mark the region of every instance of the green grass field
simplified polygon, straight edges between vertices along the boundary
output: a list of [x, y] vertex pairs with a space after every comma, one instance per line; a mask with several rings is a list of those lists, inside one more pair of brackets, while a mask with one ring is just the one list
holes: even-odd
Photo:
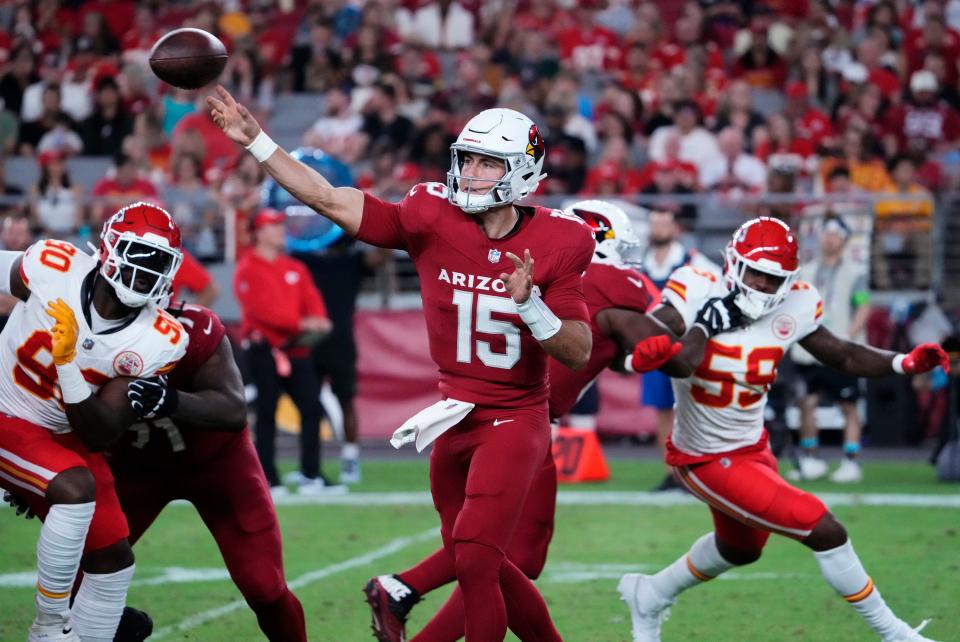
[[[439, 546], [437, 516], [421, 495], [402, 505], [284, 505], [278, 508], [284, 537], [287, 576], [305, 607], [310, 640], [349, 642], [370, 640], [368, 611], [359, 590], [371, 575], [402, 570]], [[618, 505], [608, 502], [597, 505], [563, 503], [558, 509], [557, 528], [546, 569], [538, 584], [566, 641], [609, 642], [629, 640], [629, 615], [616, 594], [617, 578], [628, 570], [655, 571], [685, 552], [694, 539], [710, 528], [708, 511], [699, 503], [670, 506]], [[715, 641], [780, 640], [847, 641], [875, 639], [859, 618], [822, 580], [811, 554], [797, 543], [774, 536], [760, 562], [682, 595], [664, 629], [664, 640]], [[835, 512], [846, 525], [866, 567], [895, 611], [914, 625], [927, 617], [936, 618], [924, 633], [938, 641], [960, 640], [957, 606], [960, 601], [960, 508], [953, 497], [953, 507], [860, 506], [848, 496], [836, 500]], [[218, 551], [191, 506], [170, 506], [137, 547], [138, 570], [128, 603], [151, 612], [158, 628], [152, 639], [244, 642], [261, 639], [254, 618], [223, 571]], [[33, 570], [37, 523], [15, 518], [12, 511], [0, 510], [0, 642], [24, 640], [33, 614], [29, 573]], [[920, 463], [867, 463], [867, 482], [852, 488], [820, 483], [808, 485], [814, 492], [834, 492], [957, 495], [958, 487], [935, 483], [932, 470]], [[352, 494], [427, 490], [425, 461], [364, 462], [364, 482]], [[603, 485], [561, 488], [571, 492], [644, 490], [653, 486], [663, 471], [655, 462], [613, 461], [613, 481]], [[448, 589], [429, 595], [413, 612], [408, 630], [416, 632], [447, 595]]]

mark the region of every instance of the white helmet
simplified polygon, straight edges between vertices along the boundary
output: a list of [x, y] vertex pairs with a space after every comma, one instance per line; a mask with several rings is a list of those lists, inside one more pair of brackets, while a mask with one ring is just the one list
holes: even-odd
[[584, 220], [593, 230], [596, 242], [595, 257], [610, 262], [619, 264], [624, 262], [623, 253], [627, 248], [639, 246], [640, 241], [633, 229], [630, 219], [623, 209], [609, 202], [598, 200], [583, 200], [575, 203], [564, 209], [564, 213], [575, 215]]
[[[512, 203], [531, 194], [545, 175], [541, 173], [545, 155], [543, 139], [534, 123], [522, 113], [506, 108], [486, 109], [473, 117], [466, 125], [451, 148], [451, 168], [447, 175], [448, 197], [450, 202], [465, 212], [472, 214], [481, 213], [490, 208]], [[460, 175], [464, 152], [471, 152], [500, 159], [505, 163], [505, 173], [490, 190], [483, 194], [476, 194], [461, 190], [462, 184], [477, 179], [465, 178]]]

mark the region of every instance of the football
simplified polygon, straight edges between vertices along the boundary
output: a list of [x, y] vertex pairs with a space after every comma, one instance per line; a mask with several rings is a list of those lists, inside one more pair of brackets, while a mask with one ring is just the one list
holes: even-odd
[[192, 28], [183, 28], [168, 33], [158, 40], [150, 52], [149, 61], [150, 66], [155, 75], [166, 83], [182, 89], [198, 89], [216, 80], [223, 70], [228, 58], [225, 46], [217, 37], [203, 30]]

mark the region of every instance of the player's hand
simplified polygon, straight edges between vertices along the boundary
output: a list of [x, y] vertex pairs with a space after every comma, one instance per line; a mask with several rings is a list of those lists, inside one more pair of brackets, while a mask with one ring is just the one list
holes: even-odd
[[76, 344], [79, 332], [79, 327], [73, 311], [62, 299], [58, 298], [55, 302], [48, 302], [46, 311], [56, 322], [51, 330], [52, 342], [52, 354], [55, 365], [64, 365], [73, 361], [76, 355]]
[[656, 370], [679, 353], [682, 348], [681, 342], [674, 342], [666, 335], [658, 335], [643, 339], [636, 344], [631, 355], [631, 369], [637, 373], [644, 373]]
[[905, 357], [902, 363], [902, 367], [905, 374], [918, 374], [927, 372], [939, 366], [949, 373], [950, 369], [949, 359], [947, 354], [940, 345], [933, 343], [925, 343], [916, 347], [909, 353]]
[[26, 519], [33, 519], [36, 515], [24, 499], [7, 491], [4, 491], [3, 496], [3, 501], [15, 509], [16, 516], [22, 516]]
[[217, 85], [216, 89], [219, 99], [213, 96], [207, 96], [206, 101], [212, 119], [217, 125], [231, 140], [244, 146], [249, 146], [260, 132], [261, 127], [245, 107], [236, 101], [232, 95], [221, 85]]
[[499, 278], [516, 304], [524, 303], [529, 298], [532, 291], [533, 283], [534, 261], [530, 253], [529, 249], [525, 249], [523, 262], [518, 256], [510, 252], [506, 253], [507, 258], [513, 262], [516, 269], [512, 274], [501, 273]]
[[735, 287], [730, 293], [723, 297], [715, 297], [707, 300], [698, 312], [693, 325], [698, 325], [704, 329], [709, 339], [719, 334], [736, 328], [743, 324], [744, 316], [741, 310], [734, 302], [738, 292]]
[[178, 404], [178, 394], [176, 389], [168, 386], [167, 377], [160, 375], [132, 381], [128, 384], [127, 396], [131, 407], [140, 419], [152, 419], [171, 415], [176, 411]]

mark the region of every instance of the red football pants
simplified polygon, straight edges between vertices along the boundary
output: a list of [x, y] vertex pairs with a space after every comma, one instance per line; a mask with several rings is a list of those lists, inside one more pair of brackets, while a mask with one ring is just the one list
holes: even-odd
[[504, 554], [516, 531], [534, 476], [541, 470], [550, 445], [550, 428], [545, 404], [535, 408], [509, 409], [477, 408], [459, 424], [440, 437], [435, 444], [430, 459], [431, 492], [441, 520], [441, 533], [445, 550], [452, 557], [465, 608], [465, 634], [468, 642], [489, 642], [504, 639], [508, 615], [510, 627], [522, 640], [559, 640], [541, 596], [532, 583]]
[[116, 470], [116, 488], [130, 527], [130, 544], [136, 542], [169, 502], [176, 499], [185, 499], [193, 504], [218, 545], [231, 578], [257, 617], [261, 629], [269, 640], [279, 642], [306, 642], [304, 617], [301, 604], [287, 587], [283, 572], [281, 534], [269, 489], [249, 434], [245, 432], [230, 443], [210, 461], [198, 465], [145, 474], [123, 470]]

